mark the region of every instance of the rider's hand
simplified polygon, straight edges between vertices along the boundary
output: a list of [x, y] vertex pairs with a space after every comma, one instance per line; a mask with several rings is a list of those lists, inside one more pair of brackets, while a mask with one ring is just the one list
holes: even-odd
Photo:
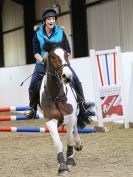
[[43, 58], [41, 62], [44, 66], [45, 63], [45, 59]]

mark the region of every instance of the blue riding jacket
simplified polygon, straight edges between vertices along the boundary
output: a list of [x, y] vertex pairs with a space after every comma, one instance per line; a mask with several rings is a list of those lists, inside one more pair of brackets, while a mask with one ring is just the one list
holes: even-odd
[[[45, 29], [45, 25], [43, 23], [36, 32], [33, 38], [33, 42], [32, 40], [33, 46], [33, 55], [37, 54], [37, 53], [41, 55], [44, 58], [47, 51], [46, 51], [44, 46], [45, 46], [46, 41], [56, 44], [57, 43], [63, 43], [63, 49], [67, 51], [69, 53], [71, 53], [71, 51], [69, 43], [64, 31], [63, 30], [60, 26], [56, 25], [54, 27], [51, 35], [49, 36], [48, 37]], [[37, 61], [36, 62], [35, 68], [31, 79], [29, 90], [35, 92], [35, 91], [38, 92], [37, 90], [39, 90], [44, 74], [45, 76], [46, 71], [46, 67], [41, 62]], [[76, 85], [77, 83], [77, 86], [80, 82], [78, 77], [72, 68], [70, 67], [73, 73], [73, 84]], [[36, 89], [37, 87], [38, 89]]]

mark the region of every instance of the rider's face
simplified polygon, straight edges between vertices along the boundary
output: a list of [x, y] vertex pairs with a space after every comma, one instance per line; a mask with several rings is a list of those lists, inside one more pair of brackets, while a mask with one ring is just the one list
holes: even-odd
[[45, 23], [47, 28], [50, 29], [52, 29], [53, 28], [55, 24], [55, 19], [56, 21], [55, 17], [49, 17], [45, 19]]

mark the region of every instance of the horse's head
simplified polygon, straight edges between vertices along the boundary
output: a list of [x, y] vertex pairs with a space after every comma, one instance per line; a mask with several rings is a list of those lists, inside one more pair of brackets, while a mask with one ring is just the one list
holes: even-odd
[[66, 84], [72, 81], [72, 72], [69, 66], [68, 56], [66, 52], [66, 51], [59, 47], [56, 48], [51, 50], [48, 55], [48, 63], [46, 64], [50, 65], [46, 67], [51, 68], [51, 71], [55, 73], [53, 74], [55, 74], [60, 78], [62, 82]]

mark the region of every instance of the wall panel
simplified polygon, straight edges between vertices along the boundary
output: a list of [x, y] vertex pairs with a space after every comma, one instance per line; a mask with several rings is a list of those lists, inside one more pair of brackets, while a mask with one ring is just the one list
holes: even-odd
[[[3, 33], [4, 59], [5, 67], [13, 66], [22, 65], [26, 63], [25, 53], [24, 28], [21, 27], [23, 26], [24, 25], [23, 18], [23, 7], [19, 4], [18, 4], [13, 1], [9, 0], [5, 0], [4, 2], [3, 15], [2, 17], [3, 21]], [[21, 29], [16, 30], [16, 28], [18, 28], [20, 27], [22, 28]]]
[[88, 7], [87, 10], [87, 20], [88, 34], [88, 38], [89, 48], [95, 48], [96, 50], [107, 49], [108, 49], [120, 44], [119, 24], [118, 7], [118, 2], [116, 1], [111, 1], [103, 3], [97, 5]]
[[120, 45], [123, 51], [133, 51], [133, 40], [132, 36], [133, 26], [133, 0], [111, 0], [109, 1], [104, 1], [101, 3], [96, 4], [87, 7], [87, 22], [88, 38], [89, 48], [94, 48], [97, 50], [113, 48], [117, 45]]
[[123, 46], [123, 50], [126, 51], [133, 51], [133, 0], [119, 0], [120, 15], [121, 19], [120, 18], [121, 24], [121, 40], [122, 38], [121, 45]]
[[21, 30], [16, 31], [9, 33], [8, 33], [3, 36], [4, 44], [4, 53], [5, 63], [5, 67], [12, 66], [24, 65], [26, 61], [25, 60], [25, 53], [24, 38], [23, 29]]
[[12, 29], [15, 28], [20, 27], [18, 26], [23, 26], [23, 10], [22, 6], [10, 0], [4, 0], [3, 15], [3, 31], [7, 31]]

